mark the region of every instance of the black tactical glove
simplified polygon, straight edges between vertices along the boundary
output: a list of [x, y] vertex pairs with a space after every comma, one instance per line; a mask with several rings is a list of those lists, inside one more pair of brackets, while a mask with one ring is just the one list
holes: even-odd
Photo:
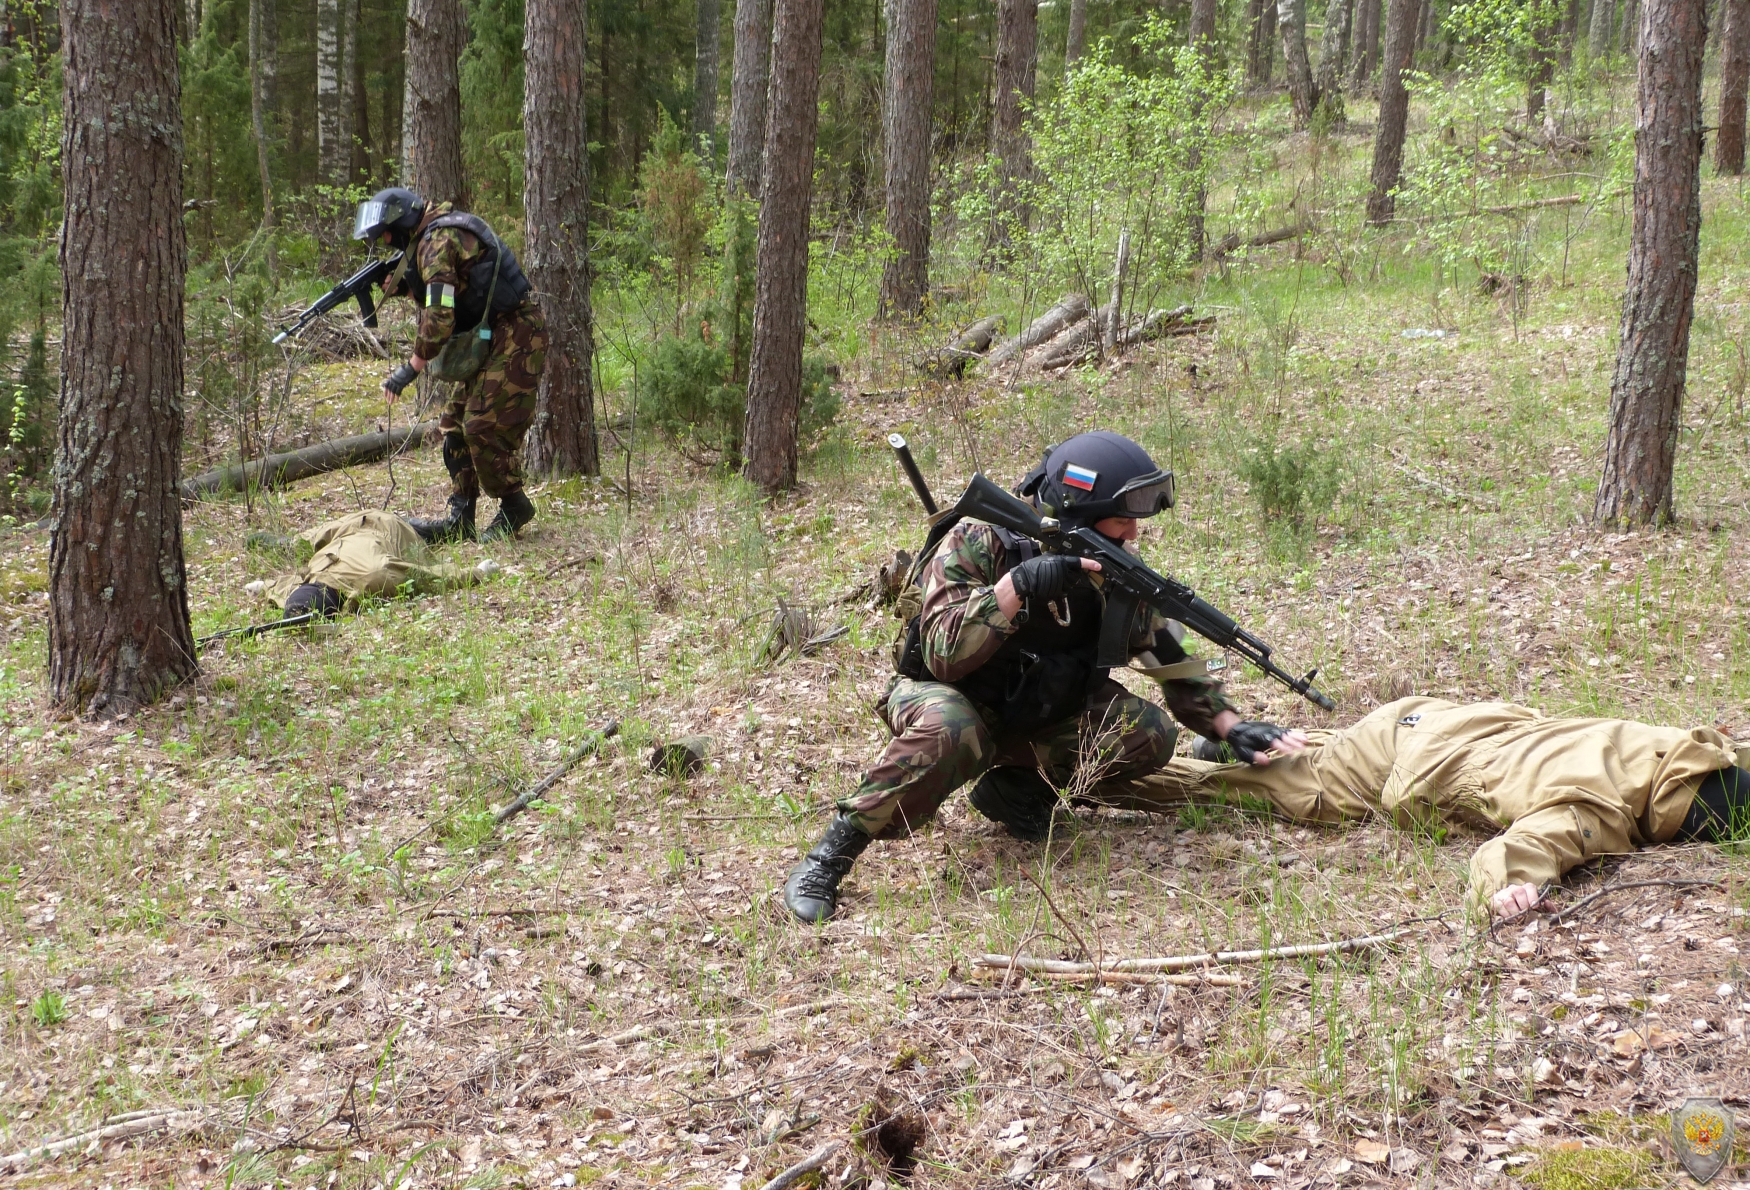
[[418, 373], [410, 363], [403, 362], [386, 378], [383, 384], [384, 388], [397, 395], [401, 394], [406, 387], [417, 379]]
[[1265, 754], [1276, 740], [1288, 734], [1288, 730], [1272, 723], [1260, 721], [1241, 721], [1233, 726], [1222, 740], [1229, 746], [1239, 761], [1246, 763], [1256, 763], [1261, 755]]
[[1030, 600], [1050, 601], [1061, 597], [1080, 579], [1084, 572], [1081, 559], [1072, 556], [1045, 554], [1021, 563], [1008, 572], [1015, 593], [1024, 605]]

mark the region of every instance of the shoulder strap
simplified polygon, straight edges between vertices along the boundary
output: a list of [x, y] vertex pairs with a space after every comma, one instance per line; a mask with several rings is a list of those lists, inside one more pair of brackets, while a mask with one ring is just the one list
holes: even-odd
[[492, 305], [504, 253], [502, 245], [487, 224], [477, 216], [464, 212], [452, 212], [431, 221], [430, 227], [456, 227], [470, 232], [493, 250], [493, 274], [486, 293], [484, 309], [481, 319], [471, 330], [471, 334], [490, 321], [492, 314]]

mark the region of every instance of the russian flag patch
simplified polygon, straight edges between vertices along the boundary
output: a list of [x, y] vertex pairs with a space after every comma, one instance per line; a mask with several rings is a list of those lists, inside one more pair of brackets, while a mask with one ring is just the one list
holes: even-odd
[[1062, 482], [1068, 486], [1090, 492], [1094, 490], [1098, 475], [1096, 471], [1071, 464], [1067, 464], [1065, 469]]

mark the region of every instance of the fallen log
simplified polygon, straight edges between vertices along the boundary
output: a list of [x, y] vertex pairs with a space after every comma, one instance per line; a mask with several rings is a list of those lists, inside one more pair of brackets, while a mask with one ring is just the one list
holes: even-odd
[[82, 1151], [93, 1145], [100, 1146], [108, 1142], [129, 1139], [168, 1128], [192, 1129], [205, 1121], [207, 1115], [201, 1110], [138, 1111], [113, 1118], [110, 1122], [96, 1129], [24, 1149], [0, 1158], [0, 1170], [18, 1172], [25, 1166], [40, 1160], [52, 1160], [70, 1152]]
[[991, 316], [974, 323], [948, 345], [925, 359], [919, 369], [928, 375], [940, 378], [960, 379], [969, 360], [981, 358], [990, 347], [992, 341], [1002, 324], [1002, 316]]
[[1090, 348], [1097, 350], [1101, 329], [1110, 317], [1111, 305], [1103, 305], [1089, 317], [1081, 319], [1067, 326], [1051, 339], [1029, 352], [1025, 358], [1027, 366], [1041, 370], [1050, 370], [1071, 365], [1086, 358]]
[[400, 454], [415, 446], [436, 423], [429, 421], [392, 429], [329, 440], [296, 450], [209, 471], [181, 482], [181, 496], [184, 501], [195, 501], [202, 496], [227, 491], [239, 491], [247, 487], [266, 489], [279, 488], [312, 476], [380, 460], [392, 454]]
[[1311, 228], [1307, 223], [1297, 223], [1283, 227], [1262, 232], [1244, 240], [1236, 233], [1231, 233], [1215, 244], [1210, 253], [1211, 260], [1220, 260], [1242, 247], [1261, 247], [1300, 237]]
[[1219, 965], [1247, 964], [1265, 961], [1348, 953], [1388, 945], [1414, 932], [1409, 926], [1377, 934], [1325, 943], [1289, 945], [1240, 951], [1215, 952], [1174, 956], [1109, 960], [1098, 965], [1086, 962], [1048, 959], [1025, 955], [986, 954], [975, 960], [974, 966], [989, 969], [1014, 969], [1043, 974], [1087, 976], [1099, 973], [1158, 973]]
[[1019, 335], [1002, 343], [988, 358], [987, 362], [993, 364], [1003, 363], [1055, 337], [1067, 327], [1087, 317], [1090, 306], [1089, 300], [1082, 294], [1070, 294], [1037, 318]]

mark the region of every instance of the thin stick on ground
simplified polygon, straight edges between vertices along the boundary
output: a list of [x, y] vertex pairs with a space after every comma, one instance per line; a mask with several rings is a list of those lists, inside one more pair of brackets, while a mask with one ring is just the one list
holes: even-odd
[[1100, 964], [1047, 959], [1024, 955], [986, 954], [975, 961], [976, 966], [990, 968], [1017, 968], [1036, 973], [1085, 976], [1097, 973], [1155, 973], [1214, 965], [1234, 965], [1289, 958], [1313, 957], [1352, 952], [1387, 945], [1413, 932], [1412, 928], [1404, 927], [1380, 934], [1317, 944], [1304, 944], [1238, 951], [1225, 951], [1175, 956], [1122, 959]]
[[90, 1145], [131, 1138], [183, 1123], [199, 1121], [205, 1117], [202, 1111], [168, 1110], [164, 1111], [131, 1113], [129, 1118], [123, 1118], [99, 1128], [22, 1150], [0, 1158], [0, 1170], [16, 1170], [35, 1161], [55, 1158], [69, 1152], [82, 1150]]
[[1558, 925], [1593, 903], [1613, 893], [1633, 889], [1660, 886], [1677, 888], [1696, 887], [1720, 887], [1724, 881], [1701, 879], [1650, 879], [1611, 884], [1583, 898], [1555, 915], [1554, 920]]
[[821, 1169], [837, 1154], [843, 1142], [836, 1139], [821, 1146], [801, 1161], [783, 1171], [766, 1183], [760, 1190], [785, 1190], [799, 1181], [808, 1174]]
[[526, 809], [548, 791], [573, 768], [588, 756], [594, 753], [605, 741], [618, 734], [619, 726], [617, 719], [611, 719], [600, 732], [580, 745], [540, 782], [520, 796], [496, 816], [495, 825], [501, 825]]

